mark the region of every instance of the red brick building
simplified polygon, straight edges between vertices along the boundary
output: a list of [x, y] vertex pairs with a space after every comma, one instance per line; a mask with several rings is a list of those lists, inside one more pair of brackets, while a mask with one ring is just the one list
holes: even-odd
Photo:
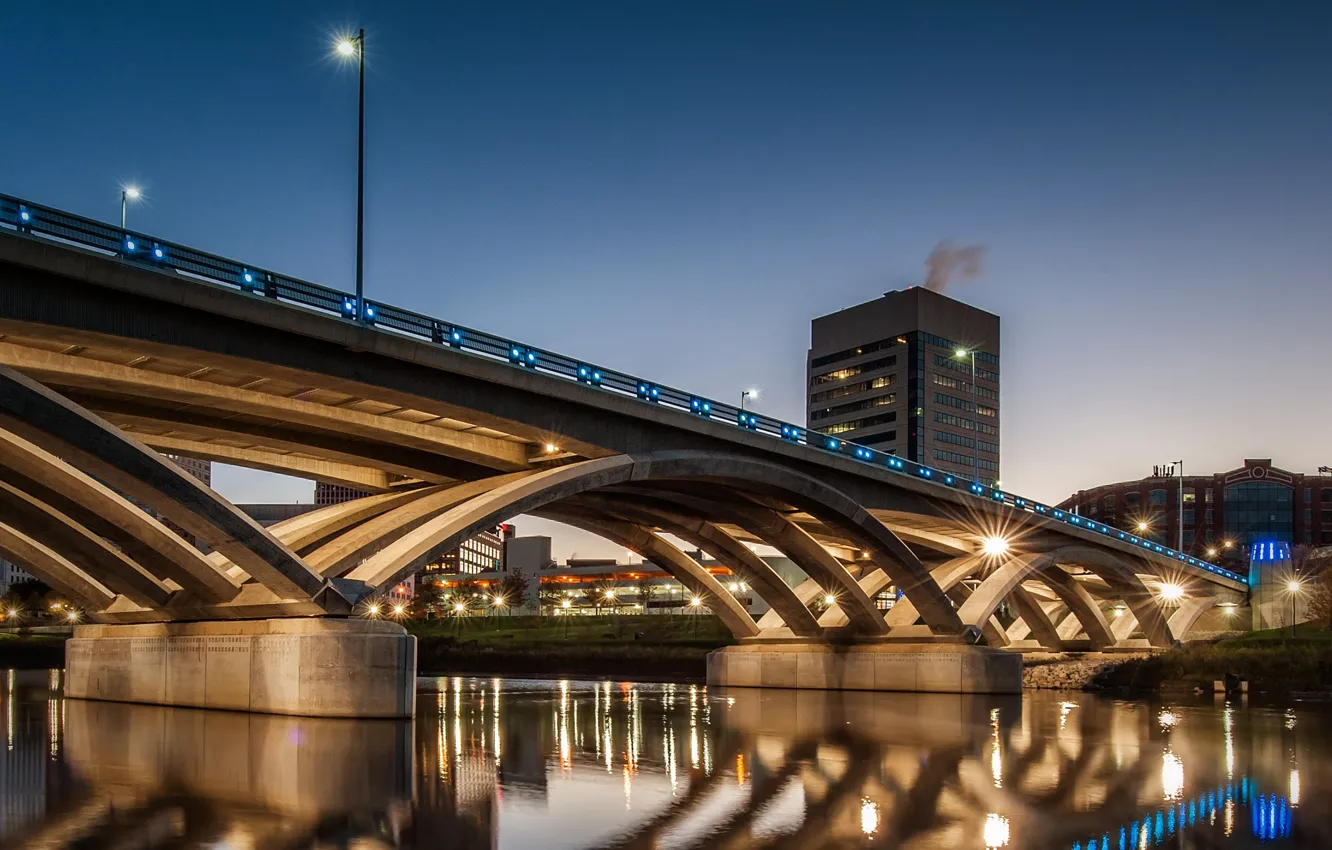
[[1213, 559], [1229, 548], [1244, 551], [1254, 543], [1271, 541], [1318, 545], [1332, 544], [1332, 476], [1297, 473], [1274, 467], [1270, 459], [1246, 459], [1240, 468], [1212, 474], [1184, 476], [1181, 500], [1180, 478], [1154, 475], [1140, 480], [1103, 485], [1076, 493], [1058, 506], [1175, 547], [1183, 521], [1183, 549], [1197, 557]]

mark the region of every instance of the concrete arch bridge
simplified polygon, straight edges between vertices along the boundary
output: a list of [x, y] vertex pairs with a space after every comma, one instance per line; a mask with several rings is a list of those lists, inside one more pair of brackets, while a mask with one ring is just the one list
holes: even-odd
[[[0, 260], [0, 552], [78, 601], [109, 642], [113, 626], [137, 626], [140, 635], [212, 635], [218, 622], [249, 623], [247, 634], [307, 634], [316, 627], [349, 630], [355, 610], [478, 530], [520, 513], [540, 514], [593, 531], [649, 558], [701, 597], [742, 642], [717, 670], [726, 681], [851, 686], [846, 668], [809, 663], [831, 646], [878, 647], [908, 644], [922, 652], [965, 654], [959, 647], [1093, 649], [1170, 645], [1218, 604], [1241, 603], [1248, 589], [1242, 576], [1158, 544], [1033, 501], [631, 375], [380, 303], [366, 302], [363, 321], [346, 293], [1, 195]], [[167, 454], [206, 459], [362, 488], [372, 494], [264, 529], [174, 465]], [[702, 550], [745, 579], [772, 609], [756, 619], [674, 540]], [[772, 545], [798, 566], [806, 579], [790, 587], [746, 544]], [[876, 599], [891, 588], [901, 599], [885, 612]], [[204, 556], [177, 529], [211, 547]]]

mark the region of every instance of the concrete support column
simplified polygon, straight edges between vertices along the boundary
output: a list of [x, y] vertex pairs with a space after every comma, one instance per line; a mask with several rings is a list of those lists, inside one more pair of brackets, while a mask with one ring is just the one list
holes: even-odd
[[327, 717], [412, 717], [415, 702], [416, 640], [399, 625], [380, 621], [345, 619], [292, 618], [270, 620], [79, 626], [66, 645], [66, 696], [80, 699], [225, 709], [275, 714]]

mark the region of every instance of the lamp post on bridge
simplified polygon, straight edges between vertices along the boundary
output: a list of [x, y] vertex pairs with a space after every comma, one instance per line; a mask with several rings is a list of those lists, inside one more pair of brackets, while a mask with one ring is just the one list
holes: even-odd
[[759, 395], [759, 390], [756, 388], [742, 391], [740, 401], [739, 408], [740, 412], [745, 412], [745, 404], [747, 399], [757, 399]]
[[141, 192], [136, 186], [124, 186], [122, 189], [122, 198], [121, 223], [122, 231], [126, 228], [127, 216], [127, 206], [129, 201], [138, 201], [141, 197]]
[[358, 65], [359, 83], [358, 137], [356, 270], [355, 283], [356, 320], [363, 323], [365, 319], [363, 275], [363, 219], [365, 97], [364, 57], [365, 30], [361, 28], [356, 36], [341, 39], [336, 45], [337, 54], [347, 58], [355, 56]]

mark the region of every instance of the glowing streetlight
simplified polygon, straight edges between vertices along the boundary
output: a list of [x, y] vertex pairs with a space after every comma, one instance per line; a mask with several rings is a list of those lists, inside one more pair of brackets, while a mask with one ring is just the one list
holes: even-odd
[[1233, 548], [1234, 544], [1232, 540], [1224, 540], [1223, 543], [1224, 548], [1228, 549]]
[[402, 616], [406, 611], [406, 607], [402, 604], [398, 604], [393, 607], [393, 612], [395, 615]]
[[691, 600], [690, 605], [695, 608], [700, 607], [703, 601], [700, 597], [694, 596]]
[[824, 600], [825, 604], [829, 606], [835, 605], [837, 601], [835, 595], [830, 593], [825, 595]]
[[124, 186], [122, 189], [122, 216], [121, 220], [122, 230], [126, 228], [127, 212], [127, 206], [129, 201], [138, 201], [142, 197], [140, 189], [134, 186]]
[[756, 388], [753, 388], [742, 391], [739, 408], [742, 413], [745, 409], [745, 404], [747, 399], [752, 399], [757, 400], [759, 397], [759, 390]]
[[459, 602], [454, 604], [454, 608], [455, 612], [460, 614], [464, 612], [466, 608], [465, 603]]
[[72, 610], [68, 612], [66, 617], [67, 621], [71, 623], [77, 623], [80, 618], [79, 612]]
[[1297, 593], [1301, 590], [1302, 586], [1301, 582], [1297, 579], [1292, 579], [1287, 584], [1287, 590], [1292, 593]]
[[360, 323], [365, 321], [363, 274], [363, 217], [365, 97], [365, 31], [362, 27], [356, 35], [340, 39], [335, 46], [336, 52], [342, 57], [349, 59], [354, 55], [358, 64], [359, 82], [358, 153], [357, 201], [356, 291], [356, 318]]
[[739, 589], [739, 584], [736, 582], [731, 582], [729, 585], [729, 590], [732, 592], [737, 592]]
[[571, 608], [571, 601], [568, 599], [564, 599], [561, 604], [561, 607], [566, 610]]
[[377, 603], [369, 605], [367, 611], [371, 617], [377, 617], [381, 611], [381, 606]]
[[559, 448], [556, 444], [552, 443], [546, 443], [544, 447], [546, 454], [553, 454], [558, 452]]
[[1150, 528], [1149, 523], [1145, 521], [1141, 520], [1137, 522], [1136, 528], [1139, 533], [1146, 533]]
[[1172, 602], [1180, 600], [1184, 595], [1184, 588], [1178, 584], [1174, 583], [1164, 583], [1160, 585], [1159, 594], [1163, 600]]
[[1209, 558], [1213, 558], [1217, 556], [1218, 552], [1217, 548], [1209, 548], [1207, 551], [1207, 555]]
[[984, 539], [982, 546], [983, 553], [988, 556], [995, 557], [1005, 554], [1009, 549], [1009, 543], [1006, 538], [999, 536], [992, 536]]

